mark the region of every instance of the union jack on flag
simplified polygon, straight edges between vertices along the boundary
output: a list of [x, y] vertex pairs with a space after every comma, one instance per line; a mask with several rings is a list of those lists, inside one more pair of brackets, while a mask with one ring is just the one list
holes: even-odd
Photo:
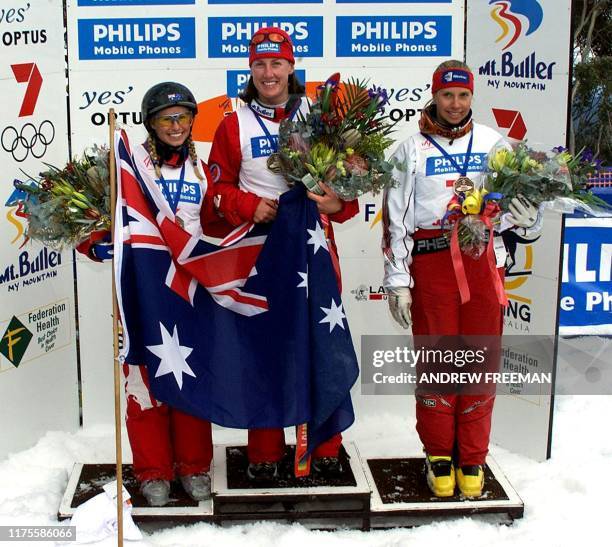
[[115, 235], [115, 264], [117, 292], [126, 337], [122, 357], [126, 363], [147, 365], [153, 396], [180, 410], [224, 426], [239, 428], [276, 428], [308, 424], [308, 451], [355, 421], [349, 392], [358, 375], [357, 362], [325, 235], [315, 203], [307, 198], [303, 186], [297, 186], [281, 196], [276, 220], [270, 224], [241, 226], [217, 245], [187, 233], [176, 223], [172, 210], [154, 189], [156, 184], [136, 162], [124, 133], [116, 139], [117, 169], [119, 183]]

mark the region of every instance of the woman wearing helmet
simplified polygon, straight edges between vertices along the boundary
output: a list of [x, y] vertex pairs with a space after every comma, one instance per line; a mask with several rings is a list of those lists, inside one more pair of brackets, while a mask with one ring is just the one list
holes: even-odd
[[[234, 226], [247, 222], [263, 223], [275, 221], [279, 195], [289, 189], [284, 177], [268, 169], [267, 160], [277, 149], [279, 125], [283, 119], [295, 117], [298, 110], [306, 112], [308, 108], [303, 87], [295, 75], [293, 45], [288, 34], [279, 27], [260, 28], [253, 36], [249, 45], [250, 79], [240, 98], [247, 104], [225, 118], [216, 131], [209, 160], [215, 181], [214, 196], [218, 211]], [[277, 476], [277, 464], [284, 455], [285, 443], [282, 429], [251, 429], [248, 438], [249, 478], [264, 481]], [[322, 197], [308, 192], [308, 198], [316, 201], [335, 264], [338, 264], [331, 222], [344, 222], [358, 213], [357, 201], [343, 202], [328, 188], [323, 185], [325, 193]], [[341, 444], [341, 435], [337, 434], [313, 451], [313, 468], [315, 472], [331, 474], [339, 472], [338, 452]], [[336, 274], [339, 282], [339, 267]]]
[[[186, 493], [197, 502], [210, 497], [210, 482], [209, 471], [212, 458], [211, 423], [182, 412], [156, 400], [150, 391], [146, 366], [126, 363], [123, 367], [127, 402], [126, 424], [133, 456], [133, 469], [141, 490], [149, 505], [162, 506], [168, 504], [170, 492], [170, 481], [177, 475]], [[155, 85], [146, 92], [142, 101], [142, 121], [149, 134], [146, 141], [133, 149], [133, 156], [140, 173], [149, 174], [175, 213], [176, 222], [187, 232], [197, 235], [203, 232], [202, 226], [212, 227], [219, 219], [212, 206], [212, 182], [207, 166], [198, 160], [191, 134], [194, 118], [197, 113], [197, 103], [191, 91], [183, 85], [173, 82], [165, 82]], [[109, 234], [103, 234], [105, 241], [92, 244], [87, 242], [78, 248], [96, 261], [113, 257]]]
[[[451, 256], [450, 241], [443, 229], [447, 206], [455, 194], [482, 187], [488, 154], [500, 146], [508, 146], [498, 131], [472, 121], [473, 74], [464, 62], [452, 60], [443, 63], [434, 71], [432, 82], [433, 99], [423, 110], [419, 126], [421, 131], [402, 142], [394, 156], [406, 169], [393, 172], [400, 185], [385, 192], [384, 207], [385, 287], [389, 293], [389, 306], [393, 318], [405, 329], [411, 325], [417, 348], [417, 337], [435, 336], [438, 344], [442, 334], [456, 339], [460, 335], [486, 336], [490, 344], [486, 366], [497, 367], [503, 324], [503, 266], [506, 258], [502, 243], [497, 262], [493, 256], [485, 252], [477, 259], [461, 257], [471, 298], [462, 303], [456, 272], [457, 264]], [[484, 482], [484, 464], [488, 450], [495, 386], [472, 385], [467, 388], [451, 386], [426, 387], [417, 385], [416, 400], [417, 430], [426, 453], [427, 481], [434, 495], [441, 497], [453, 496], [456, 482], [464, 497], [481, 496]], [[534, 206], [515, 197], [511, 206], [512, 213], [507, 218], [513, 230], [532, 231], [538, 215]]]

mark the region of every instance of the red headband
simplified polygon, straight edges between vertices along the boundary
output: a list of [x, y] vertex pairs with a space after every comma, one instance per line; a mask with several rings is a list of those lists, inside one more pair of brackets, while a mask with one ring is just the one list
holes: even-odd
[[474, 81], [472, 72], [461, 68], [448, 68], [434, 72], [432, 80], [432, 93], [436, 93], [438, 90], [450, 87], [461, 87], [470, 90], [472, 93], [474, 89]]
[[282, 58], [293, 64], [295, 63], [293, 52], [293, 44], [288, 34], [282, 29], [275, 27], [267, 27], [259, 29], [254, 35], [252, 39], [259, 35], [279, 34], [285, 39], [281, 42], [272, 41], [266, 38], [262, 41], [256, 44], [251, 41], [249, 48], [249, 67], [256, 59], [267, 58]]

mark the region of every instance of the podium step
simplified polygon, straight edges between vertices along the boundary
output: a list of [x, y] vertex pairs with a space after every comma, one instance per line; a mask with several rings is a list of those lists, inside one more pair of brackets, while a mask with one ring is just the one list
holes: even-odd
[[521, 499], [512, 487], [493, 458], [489, 455], [485, 468], [485, 484], [482, 497], [469, 499], [462, 497], [457, 488], [455, 496], [446, 498], [438, 498], [432, 495], [425, 478], [425, 461], [424, 457], [402, 458], [368, 459], [364, 466], [366, 475], [373, 491], [370, 510], [370, 524], [372, 529], [402, 526], [415, 526], [467, 515], [489, 522], [503, 524], [510, 524], [515, 520], [523, 517], [524, 505]]
[[325, 529], [344, 527], [366, 529], [370, 502], [370, 488], [366, 480], [357, 451], [353, 444], [347, 444], [341, 449], [340, 456], [343, 470], [339, 477], [326, 481], [313, 474], [309, 477], [297, 478], [293, 477], [293, 447], [288, 447], [286, 457], [279, 463], [279, 477], [265, 484], [256, 484], [249, 480], [246, 473], [248, 463], [245, 446], [215, 446], [215, 470], [212, 492], [214, 512], [218, 524], [227, 524], [265, 520], [288, 523], [298, 522], [310, 528]]
[[[212, 506], [212, 501], [208, 500], [198, 503], [187, 496], [177, 481], [171, 482], [171, 491], [170, 502], [165, 507], [150, 507], [139, 491], [138, 483], [134, 477], [131, 464], [124, 464], [122, 470], [123, 482], [131, 497], [133, 508], [132, 513], [133, 519], [137, 524], [148, 523], [156, 523], [155, 529], [203, 521], [214, 522]], [[58, 520], [64, 520], [71, 517], [78, 506], [98, 494], [103, 492], [102, 486], [116, 479], [115, 464], [93, 464], [75, 463], [58, 512]]]

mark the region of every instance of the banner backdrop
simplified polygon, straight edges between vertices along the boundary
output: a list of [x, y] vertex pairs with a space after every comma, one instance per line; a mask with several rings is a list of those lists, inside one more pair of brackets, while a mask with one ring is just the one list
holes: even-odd
[[30, 445], [49, 429], [72, 430], [79, 425], [79, 403], [75, 344], [73, 259], [70, 251], [56, 251], [24, 239], [26, 223], [22, 209], [16, 202], [25, 196], [13, 186], [14, 181], [26, 182], [45, 168], [43, 162], [64, 166], [68, 157], [66, 89], [63, 8], [61, 0], [30, 2], [23, 0], [4, 0], [0, 12], [0, 96], [0, 153], [3, 169], [0, 185], [1, 210], [0, 221], [0, 397], [2, 401], [2, 436], [0, 442], [0, 458]]
[[[571, 0], [478, 0], [467, 3], [467, 33], [466, 58], [475, 75], [474, 114], [476, 119], [497, 129], [511, 141], [525, 140], [536, 150], [548, 151], [566, 141], [570, 37]], [[546, 214], [542, 236], [535, 243], [515, 238], [506, 242], [509, 247], [505, 286], [509, 302], [505, 315], [505, 334], [555, 335], [557, 326], [558, 278], [562, 215]], [[492, 438], [502, 446], [541, 460], [550, 455], [549, 435], [551, 424], [551, 397], [547, 395], [539, 397], [523, 395], [507, 385], [506, 396], [498, 397], [495, 408]], [[547, 370], [551, 370], [555, 356], [551, 351]], [[521, 435], [516, 435], [516, 427], [521, 423]]]
[[563, 335], [580, 335], [585, 334], [612, 335], [612, 218], [579, 218], [568, 217], [565, 222], [563, 263], [562, 274], [562, 290], [560, 302], [560, 322], [559, 333]]
[[[248, 80], [248, 42], [258, 28], [275, 24], [290, 33], [296, 49], [296, 69], [310, 94], [332, 73], [339, 70], [343, 77], [369, 78], [371, 84], [388, 88], [391, 98], [389, 115], [399, 122], [394, 136], [399, 142], [416, 130], [419, 110], [431, 96], [431, 75], [435, 67], [446, 58], [464, 58], [464, 0], [381, 1], [337, 0], [250, 1], [228, 0], [72, 0], [67, 2], [71, 120], [73, 151], [80, 152], [85, 146], [107, 141], [107, 112], [111, 106], [117, 111], [118, 121], [126, 127], [135, 143], [145, 135], [141, 127], [140, 102], [146, 90], [160, 81], [171, 80], [186, 84], [199, 100], [199, 112], [193, 131], [199, 153], [206, 159], [215, 130], [224, 115], [240, 106], [237, 96]], [[345, 278], [343, 300], [358, 354], [361, 334], [400, 333], [387, 311], [386, 298], [380, 287], [382, 274], [380, 197], [364, 196], [359, 216], [335, 229]], [[110, 422], [112, 383], [110, 345], [110, 299], [101, 298], [84, 287], [98, 286], [102, 292], [110, 291], [110, 266], [93, 264], [77, 256], [82, 350], [83, 422]], [[363, 298], [364, 291], [379, 291], [376, 299]], [[109, 386], [109, 395], [103, 400], [100, 386]], [[372, 317], [381, 318], [373, 325]]]

